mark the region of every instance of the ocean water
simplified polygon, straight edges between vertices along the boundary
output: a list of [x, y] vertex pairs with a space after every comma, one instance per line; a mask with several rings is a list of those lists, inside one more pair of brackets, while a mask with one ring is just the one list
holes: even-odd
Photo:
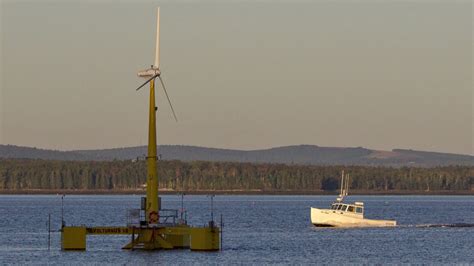
[[[474, 227], [417, 227], [417, 225], [432, 224], [474, 223], [474, 196], [351, 196], [348, 201], [365, 201], [366, 218], [397, 220], [400, 226], [391, 228], [339, 229], [313, 227], [310, 222], [310, 206], [325, 208], [334, 200], [334, 196], [215, 196], [214, 201], [214, 215], [218, 223], [221, 213], [224, 219], [223, 250], [219, 252], [194, 252], [187, 250], [157, 251], [127, 251], [120, 248], [129, 241], [130, 236], [87, 236], [87, 251], [64, 252], [60, 250], [60, 232], [51, 233], [52, 241], [51, 250], [48, 250], [47, 214], [52, 214], [52, 226], [55, 231], [60, 228], [61, 200], [60, 195], [0, 195], [0, 264], [211, 264], [302, 264], [423, 263], [430, 264], [461, 263], [474, 264]], [[140, 196], [127, 195], [113, 196], [92, 195], [84, 196], [67, 195], [64, 200], [66, 224], [97, 226], [123, 226], [126, 222], [126, 210], [140, 207]], [[184, 202], [190, 224], [203, 225], [211, 218], [210, 198], [205, 196], [186, 196]], [[181, 201], [179, 196], [165, 195], [162, 200], [164, 208], [180, 208]]]

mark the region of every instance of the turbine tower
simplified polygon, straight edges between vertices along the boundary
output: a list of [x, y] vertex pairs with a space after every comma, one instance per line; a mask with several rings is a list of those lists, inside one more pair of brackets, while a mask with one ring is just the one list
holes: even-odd
[[176, 121], [177, 121], [177, 118], [165, 87], [161, 74], [159, 63], [159, 41], [160, 19], [160, 10], [158, 6], [157, 11], [156, 40], [155, 53], [155, 60], [153, 65], [149, 69], [143, 70], [138, 72], [137, 76], [148, 79], [135, 90], [138, 90], [150, 82], [149, 109], [149, 119], [148, 142], [147, 167], [147, 182], [145, 212], [145, 218], [148, 224], [157, 224], [159, 221], [160, 199], [158, 195], [157, 159], [156, 124], [156, 114], [157, 108], [155, 104], [155, 81], [158, 77], [171, 108], [171, 110]]

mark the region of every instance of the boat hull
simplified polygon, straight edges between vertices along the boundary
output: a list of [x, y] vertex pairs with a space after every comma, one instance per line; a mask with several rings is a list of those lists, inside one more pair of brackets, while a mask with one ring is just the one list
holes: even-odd
[[321, 227], [389, 227], [396, 226], [396, 221], [388, 220], [381, 220], [365, 219], [362, 215], [354, 213], [343, 212], [334, 210], [326, 209], [311, 208], [311, 221], [314, 226]]

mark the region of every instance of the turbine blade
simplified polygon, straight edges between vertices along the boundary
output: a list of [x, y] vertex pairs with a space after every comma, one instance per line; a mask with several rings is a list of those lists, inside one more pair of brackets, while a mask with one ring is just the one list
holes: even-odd
[[138, 91], [140, 89], [152, 80], [156, 78], [156, 77], [160, 75], [158, 74], [157, 74], [153, 76], [146, 81], [135, 90]]
[[159, 68], [160, 54], [159, 52], [160, 44], [160, 9], [158, 6], [157, 11], [157, 18], [156, 31], [155, 56], [154, 66], [155, 68]]
[[170, 99], [166, 89], [163, 81], [161, 77], [161, 76], [160, 74], [159, 78], [162, 85], [162, 87], [164, 91], [170, 106], [174, 117], [176, 122], [178, 122], [178, 120], [173, 107]]

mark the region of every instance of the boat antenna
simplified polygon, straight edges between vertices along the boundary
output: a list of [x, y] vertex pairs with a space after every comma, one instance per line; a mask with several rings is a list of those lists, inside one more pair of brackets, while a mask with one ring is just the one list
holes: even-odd
[[350, 175], [348, 173], [346, 179], [346, 185], [345, 183], [346, 187], [345, 192], [345, 196], [348, 196], [349, 186]]
[[344, 195], [345, 191], [344, 193], [344, 170], [342, 170], [341, 179], [341, 185], [339, 197], [337, 200], [340, 202], [342, 202]]

